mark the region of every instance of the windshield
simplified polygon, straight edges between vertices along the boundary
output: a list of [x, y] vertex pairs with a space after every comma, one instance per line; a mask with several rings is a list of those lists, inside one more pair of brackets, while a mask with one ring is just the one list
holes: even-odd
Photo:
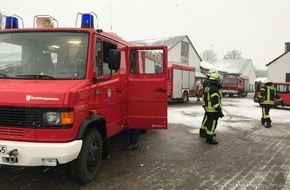
[[222, 83], [225, 84], [236, 84], [236, 80], [238, 79], [234, 78], [223, 78], [223, 79]]
[[45, 79], [79, 79], [85, 77], [86, 70], [88, 43], [88, 33], [66, 32], [19, 32], [17, 33], [0, 33], [0, 78], [24, 78], [28, 79], [32, 78]]

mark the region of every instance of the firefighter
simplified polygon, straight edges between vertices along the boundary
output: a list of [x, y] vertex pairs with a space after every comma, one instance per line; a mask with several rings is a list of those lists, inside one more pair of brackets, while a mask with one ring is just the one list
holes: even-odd
[[284, 108], [284, 104], [282, 99], [277, 93], [276, 89], [273, 84], [272, 82], [267, 79], [264, 82], [264, 86], [262, 87], [261, 88], [259, 96], [258, 95], [259, 102], [262, 108], [262, 113], [261, 124], [263, 125], [266, 123], [265, 127], [268, 128], [272, 127], [271, 126], [271, 121], [269, 113], [271, 108], [274, 106], [274, 98], [278, 99], [280, 106], [281, 104]]
[[217, 73], [212, 73], [209, 79], [206, 87], [205, 87], [202, 99], [202, 103], [205, 110], [205, 117], [203, 123], [206, 129], [206, 142], [210, 144], [218, 144], [218, 142], [217, 141], [213, 139], [218, 122], [218, 119], [223, 117], [224, 116], [222, 111], [221, 96], [219, 91], [221, 84], [220, 86], [220, 82], [221, 76]]
[[[209, 83], [209, 79], [211, 75], [215, 73], [218, 74], [219, 74], [218, 71], [217, 71], [213, 69], [212, 69], [210, 70], [209, 70], [206, 76], [207, 76], [207, 77], [206, 81], [205, 79], [202, 85], [202, 90], [203, 88], [202, 94], [204, 94], [204, 90], [205, 88]], [[204, 125], [205, 120], [206, 116], [206, 115], [205, 113], [201, 124], [201, 125], [199, 133], [200, 137], [201, 137], [205, 138], [206, 136], [206, 127]], [[215, 134], [214, 135], [215, 137]]]
[[195, 91], [197, 99], [197, 101], [200, 101], [200, 99], [202, 96], [203, 90], [203, 86], [199, 83], [197, 83], [196, 86]]

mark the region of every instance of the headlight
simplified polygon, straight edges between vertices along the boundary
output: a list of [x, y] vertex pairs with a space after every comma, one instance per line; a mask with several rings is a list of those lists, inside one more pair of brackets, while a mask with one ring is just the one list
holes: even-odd
[[60, 113], [58, 112], [46, 112], [45, 115], [44, 119], [46, 123], [50, 124], [51, 125], [59, 125], [60, 123], [60, 118], [61, 120]]
[[73, 124], [73, 112], [55, 112], [51, 111], [49, 112], [45, 112], [44, 115], [44, 123], [51, 125], [68, 125]]

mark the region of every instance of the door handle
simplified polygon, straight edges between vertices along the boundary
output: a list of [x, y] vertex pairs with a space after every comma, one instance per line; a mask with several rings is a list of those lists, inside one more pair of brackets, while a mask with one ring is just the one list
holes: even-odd
[[158, 92], [166, 92], [168, 90], [160, 88], [159, 88], [155, 91]]
[[116, 93], [121, 93], [122, 90], [118, 89], [116, 89]]

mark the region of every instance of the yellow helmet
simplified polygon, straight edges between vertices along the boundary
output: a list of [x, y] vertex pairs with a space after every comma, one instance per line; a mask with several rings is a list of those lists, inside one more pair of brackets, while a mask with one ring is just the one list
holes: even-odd
[[212, 73], [210, 76], [209, 80], [219, 81], [221, 78], [220, 74], [218, 73]]
[[219, 72], [213, 69], [210, 69], [207, 74], [208, 77], [209, 75], [209, 78], [212, 74], [217, 73]]

